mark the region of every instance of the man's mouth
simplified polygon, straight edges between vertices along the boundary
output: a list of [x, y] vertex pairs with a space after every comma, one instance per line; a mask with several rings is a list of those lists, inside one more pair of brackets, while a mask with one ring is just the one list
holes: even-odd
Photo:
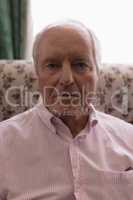
[[75, 90], [77, 89], [73, 90], [75, 89], [71, 90], [65, 90], [59, 91], [59, 96], [65, 96], [78, 97], [81, 95], [79, 90]]
[[62, 93], [58, 96], [63, 97], [79, 97], [79, 94], [77, 93], [72, 93], [68, 92], [70, 93], [66, 92], [68, 93], [64, 92]]

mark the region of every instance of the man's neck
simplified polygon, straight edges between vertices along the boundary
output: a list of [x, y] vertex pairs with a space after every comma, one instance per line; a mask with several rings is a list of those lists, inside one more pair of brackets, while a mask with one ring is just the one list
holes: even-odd
[[87, 115], [81, 115], [81, 116], [77, 118], [76, 116], [61, 116], [60, 118], [69, 128], [71, 132], [73, 137], [74, 137], [79, 134], [81, 130], [85, 128], [86, 125], [89, 120], [89, 116]]

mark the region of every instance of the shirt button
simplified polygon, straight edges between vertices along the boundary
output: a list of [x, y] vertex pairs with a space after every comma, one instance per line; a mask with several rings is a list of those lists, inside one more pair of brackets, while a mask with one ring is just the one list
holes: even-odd
[[86, 138], [86, 135], [80, 135], [82, 136], [78, 136], [80, 137], [78, 138], [80, 141]]

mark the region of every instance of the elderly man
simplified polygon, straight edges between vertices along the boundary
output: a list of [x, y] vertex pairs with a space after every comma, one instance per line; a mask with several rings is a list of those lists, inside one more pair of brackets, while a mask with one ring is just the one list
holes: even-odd
[[17, 200], [108, 200], [133, 200], [133, 126], [121, 120], [95, 110], [92, 100], [95, 94], [98, 77], [99, 63], [99, 55], [96, 38], [93, 33], [80, 23], [69, 22], [50, 25], [43, 30], [37, 37], [34, 44], [33, 53], [34, 61], [42, 98], [38, 104], [33, 108], [27, 111], [1, 123], [0, 126], [0, 199]]

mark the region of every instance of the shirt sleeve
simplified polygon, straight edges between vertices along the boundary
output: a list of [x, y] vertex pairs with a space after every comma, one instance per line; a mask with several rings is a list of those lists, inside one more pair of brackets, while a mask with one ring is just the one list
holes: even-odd
[[120, 129], [121, 129], [120, 132], [120, 136], [122, 136], [122, 138], [125, 143], [132, 152], [133, 155], [133, 125], [129, 123], [124, 122]]

